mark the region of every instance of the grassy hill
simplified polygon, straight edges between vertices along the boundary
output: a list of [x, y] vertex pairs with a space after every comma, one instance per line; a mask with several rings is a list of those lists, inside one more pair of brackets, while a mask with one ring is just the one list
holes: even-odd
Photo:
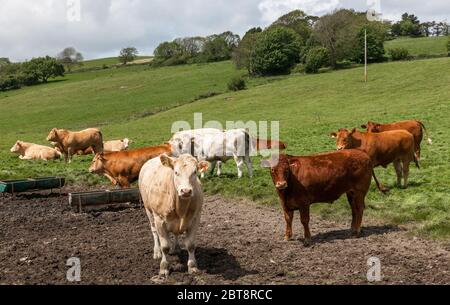
[[409, 38], [400, 38], [385, 42], [385, 48], [388, 50], [394, 48], [400, 48], [400, 47], [408, 49], [411, 55], [416, 57], [439, 56], [447, 56], [447, 52], [446, 45], [449, 37], [440, 36], [442, 37], [431, 37]]
[[[234, 75], [239, 74], [229, 62], [214, 64], [152, 69], [145, 67], [129, 67], [115, 70], [75, 74], [60, 82], [0, 94], [0, 158], [1, 162], [0, 179], [26, 176], [65, 175], [71, 182], [92, 184], [107, 183], [105, 179], [86, 173], [91, 160], [86, 156], [67, 166], [58, 162], [23, 162], [7, 151], [18, 138], [43, 144], [49, 130], [55, 126], [77, 129], [93, 126], [101, 126], [106, 139], [130, 137], [140, 146], [158, 144], [169, 139], [172, 123], [178, 120], [192, 122], [194, 112], [203, 112], [204, 120], [233, 121], [280, 121], [281, 139], [289, 143], [288, 154], [303, 155], [335, 150], [334, 141], [327, 135], [341, 127], [356, 127], [370, 119], [385, 122], [411, 118], [421, 119], [427, 126], [435, 143], [432, 147], [423, 143], [422, 170], [411, 169], [409, 190], [395, 188], [395, 174], [393, 168], [376, 170], [379, 177], [387, 186], [394, 187], [388, 196], [382, 196], [373, 185], [367, 200], [367, 215], [396, 223], [410, 224], [421, 233], [435, 237], [450, 238], [450, 190], [448, 186], [450, 178], [450, 148], [448, 115], [450, 98], [450, 72], [450, 57], [429, 60], [369, 65], [370, 81], [367, 85], [362, 81], [363, 69], [359, 68], [305, 76], [295, 75], [278, 78], [274, 81], [263, 79], [252, 79], [249, 90], [234, 93], [226, 91], [226, 82]], [[245, 178], [237, 180], [234, 162], [227, 164], [223, 178], [207, 178], [204, 183], [207, 193], [219, 193], [233, 197], [246, 197], [265, 204], [277, 204], [277, 199], [268, 171], [259, 168], [259, 159], [255, 159], [256, 175], [254, 179]], [[313, 209], [325, 217], [350, 220], [350, 209], [344, 198], [332, 206], [318, 205]], [[199, 96], [210, 92], [224, 93], [211, 98], [194, 101]]]
[[[118, 57], [109, 57], [111, 58], [106, 58], [90, 60], [83, 61], [83, 66], [78, 67], [78, 69], [84, 69], [101, 68], [104, 66], [111, 66], [115, 65], [120, 64]], [[147, 56], [138, 56], [135, 61], [139, 61], [147, 59], [151, 59], [153, 57]], [[77, 69], [73, 70], [76, 71]]]

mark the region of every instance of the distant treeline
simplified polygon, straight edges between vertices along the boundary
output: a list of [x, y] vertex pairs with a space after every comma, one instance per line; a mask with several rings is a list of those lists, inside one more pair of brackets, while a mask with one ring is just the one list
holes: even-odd
[[[445, 22], [420, 22], [417, 16], [405, 13], [400, 21], [394, 23], [389, 21], [368, 21], [366, 13], [347, 9], [341, 9], [320, 17], [308, 15], [300, 10], [295, 10], [281, 17], [264, 30], [259, 27], [248, 30], [241, 40], [238, 35], [228, 32], [207, 37], [196, 37], [178, 38], [170, 42], [163, 42], [156, 48], [153, 65], [158, 66], [217, 61], [226, 60], [232, 58], [238, 68], [246, 68], [250, 75], [264, 75], [288, 73], [294, 68], [299, 72], [314, 73], [323, 67], [330, 67], [334, 68], [351, 63], [361, 63], [364, 59], [364, 34], [367, 30], [368, 40], [368, 62], [377, 62], [387, 60], [384, 41], [400, 37], [449, 36], [450, 25]], [[408, 50], [400, 49], [390, 51], [390, 58], [394, 60], [406, 59], [410, 58]]]

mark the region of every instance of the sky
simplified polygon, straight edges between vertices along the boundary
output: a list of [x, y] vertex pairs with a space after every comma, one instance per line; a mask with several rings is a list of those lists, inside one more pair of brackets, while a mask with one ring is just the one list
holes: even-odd
[[44, 55], [56, 56], [65, 47], [73, 46], [88, 59], [116, 56], [122, 47], [135, 46], [142, 55], [152, 55], [155, 47], [161, 42], [187, 36], [205, 36], [230, 30], [242, 36], [250, 28], [256, 26], [267, 27], [280, 16], [295, 9], [300, 9], [309, 14], [320, 16], [339, 8], [353, 8], [359, 11], [365, 11], [369, 8], [373, 8], [382, 13], [382, 19], [398, 20], [404, 12], [414, 13], [423, 21], [433, 20], [450, 22], [450, 0], [275, 0], [0, 0], [0, 57], [7, 57], [14, 61], [21, 61]]

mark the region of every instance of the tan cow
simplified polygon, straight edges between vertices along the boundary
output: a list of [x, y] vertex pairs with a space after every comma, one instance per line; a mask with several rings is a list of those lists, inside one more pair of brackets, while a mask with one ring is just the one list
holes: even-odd
[[353, 130], [341, 129], [336, 133], [332, 132], [331, 136], [336, 139], [337, 150], [350, 149], [358, 149], [367, 153], [371, 159], [374, 167], [381, 166], [385, 168], [393, 162], [397, 176], [397, 182], [400, 187], [402, 176], [404, 180], [404, 187], [407, 188], [408, 183], [409, 169], [410, 163], [414, 161], [417, 167], [420, 168], [415, 154], [415, 144], [413, 135], [407, 131], [401, 130], [390, 131], [379, 133], [364, 133], [357, 131], [355, 127]]
[[[169, 264], [167, 260], [167, 254], [177, 251], [178, 236], [185, 234], [185, 247], [189, 254], [188, 263], [188, 270], [190, 274], [198, 272], [195, 254], [195, 239], [200, 220], [203, 201], [203, 192], [197, 172], [204, 172], [208, 169], [209, 163], [204, 161], [199, 162], [190, 155], [182, 155], [178, 158], [172, 158], [164, 154], [159, 157], [148, 161], [141, 170], [139, 178], [139, 187], [146, 212], [150, 222], [154, 240], [154, 259], [162, 259], [160, 265], [160, 276], [169, 276]], [[170, 232], [175, 236], [175, 243], [170, 242]]]
[[59, 159], [62, 157], [62, 153], [53, 148], [41, 145], [34, 144], [21, 141], [17, 141], [11, 149], [11, 153], [16, 153], [20, 155], [20, 160], [44, 160], [46, 161]]
[[[107, 141], [103, 142], [104, 150], [102, 151], [107, 152], [119, 152], [128, 150], [129, 146], [133, 142], [127, 138], [124, 138], [126, 139]], [[92, 147], [89, 147], [89, 148], [83, 151], [81, 151], [81, 150], [76, 153], [79, 155], [88, 155], [93, 154], [95, 153]]]
[[74, 132], [63, 129], [58, 129], [54, 128], [48, 135], [47, 140], [48, 141], [56, 143], [55, 146], [59, 148], [65, 157], [65, 161], [71, 163], [72, 159], [72, 156], [76, 154], [79, 150], [85, 150], [92, 146], [95, 153], [103, 153], [103, 137], [101, 131], [97, 129], [88, 129], [78, 132]]

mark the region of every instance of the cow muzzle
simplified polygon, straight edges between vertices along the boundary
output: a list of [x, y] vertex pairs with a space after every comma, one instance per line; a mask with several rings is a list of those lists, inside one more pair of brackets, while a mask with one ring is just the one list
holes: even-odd
[[179, 191], [179, 196], [182, 198], [191, 198], [193, 195], [193, 190], [188, 188], [184, 188]]
[[338, 146], [337, 149], [339, 151], [341, 151], [345, 149], [345, 146]]
[[276, 184], [276, 188], [279, 190], [283, 190], [287, 188], [288, 186], [287, 182], [285, 181], [281, 182], [277, 182]]

